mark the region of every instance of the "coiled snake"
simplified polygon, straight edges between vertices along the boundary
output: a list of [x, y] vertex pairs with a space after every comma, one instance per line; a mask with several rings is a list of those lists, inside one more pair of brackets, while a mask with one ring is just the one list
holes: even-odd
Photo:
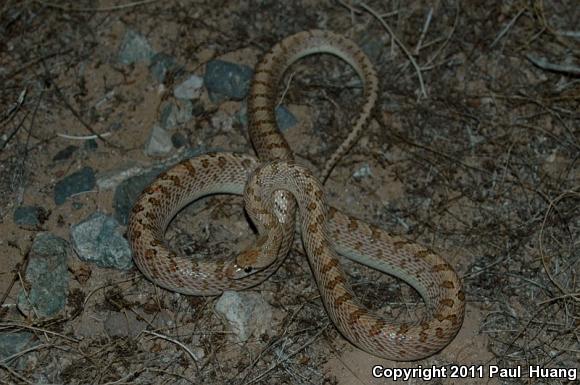
[[[327, 31], [310, 30], [293, 35], [276, 44], [263, 58], [257, 66], [248, 102], [250, 137], [261, 161], [250, 155], [232, 153], [216, 153], [203, 155], [182, 162], [163, 173], [145, 189], [135, 204], [129, 219], [128, 234], [136, 265], [153, 282], [172, 291], [193, 295], [218, 295], [227, 290], [240, 290], [257, 285], [274, 272], [282, 263], [292, 244], [295, 220], [296, 201], [300, 211], [302, 239], [326, 310], [339, 331], [356, 346], [374, 355], [394, 360], [415, 360], [429, 356], [445, 347], [457, 333], [463, 321], [465, 300], [460, 280], [453, 269], [444, 259], [427, 248], [356, 219], [326, 205], [322, 185], [308, 169], [294, 164], [292, 151], [277, 128], [274, 114], [278, 85], [285, 70], [297, 59], [313, 53], [329, 53], [339, 56], [354, 68], [364, 83], [364, 104], [349, 136], [326, 164], [323, 175], [327, 176], [341, 156], [351, 148], [369, 119], [377, 97], [378, 79], [369, 60], [351, 40]], [[215, 193], [244, 194], [247, 210], [260, 232], [255, 246], [241, 253], [233, 263], [184, 258], [168, 248], [164, 239], [165, 230], [175, 214], [187, 204], [205, 195]], [[417, 290], [427, 304], [427, 315], [421, 321], [397, 323], [375, 315], [363, 306], [354, 294], [339, 263], [336, 252], [358, 262], [400, 278]]]

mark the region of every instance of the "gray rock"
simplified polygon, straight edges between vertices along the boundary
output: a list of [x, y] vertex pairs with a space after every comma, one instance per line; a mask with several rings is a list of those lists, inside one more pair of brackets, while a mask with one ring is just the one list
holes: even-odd
[[199, 98], [202, 90], [203, 82], [203, 78], [202, 78], [194, 74], [187, 79], [183, 82], [177, 86], [175, 88], [173, 93], [176, 98], [182, 99], [186, 99], [190, 100]]
[[97, 149], [98, 147], [98, 145], [95, 139], [86, 140], [83, 146], [84, 150], [88, 151], [92, 151], [91, 152]]
[[154, 55], [154, 51], [145, 37], [138, 33], [132, 30], [127, 30], [120, 45], [118, 56], [118, 61], [122, 64], [126, 65], [141, 62], [149, 62]]
[[71, 240], [75, 251], [81, 260], [95, 263], [100, 267], [126, 270], [133, 266], [129, 244], [119, 231], [120, 224], [116, 219], [101, 212], [95, 212], [83, 221], [71, 227]]
[[[179, 155], [168, 161], [149, 170], [128, 178], [119, 184], [115, 191], [113, 202], [113, 206], [115, 210], [115, 217], [121, 224], [126, 225], [130, 211], [138, 197], [144, 189], [147, 186], [163, 171], [182, 160], [197, 156], [208, 151], [205, 147], [194, 148], [189, 148], [185, 149]], [[213, 151], [219, 151], [219, 149], [213, 149]]]
[[64, 203], [68, 197], [80, 193], [93, 190], [96, 183], [95, 175], [93, 169], [89, 167], [84, 167], [84, 168], [64, 178], [56, 183], [54, 190], [54, 199], [56, 204], [60, 205]]
[[180, 148], [187, 145], [188, 143], [187, 138], [180, 132], [176, 132], [171, 136], [171, 140], [175, 148]]
[[120, 183], [115, 192], [113, 206], [115, 210], [115, 217], [121, 224], [126, 225], [128, 221], [128, 217], [132, 207], [137, 198], [140, 194], [153, 180], [158, 175], [164, 170], [161, 168], [157, 168], [147, 172], [130, 178]]
[[171, 56], [164, 53], [156, 53], [151, 59], [151, 63], [149, 69], [153, 77], [157, 82], [162, 83], [164, 82], [166, 74], [170, 71], [174, 71], [179, 68], [175, 58]]
[[152, 129], [146, 145], [145, 152], [148, 156], [154, 157], [165, 156], [175, 149], [174, 148], [171, 139], [171, 135], [165, 130], [159, 126], [160, 125], [155, 124]]
[[[4, 361], [5, 359], [36, 345], [40, 342], [34, 338], [34, 334], [27, 332], [4, 332], [0, 334], [0, 360]], [[16, 359], [16, 364], [15, 366], [19, 368], [24, 366], [23, 357], [21, 357]], [[4, 363], [11, 365], [14, 363], [12, 359]]]
[[370, 166], [367, 164], [365, 164], [353, 173], [353, 177], [357, 179], [361, 179], [366, 177], [370, 177], [373, 175]]
[[70, 159], [73, 154], [77, 151], [79, 147], [74, 145], [69, 145], [63, 149], [58, 152], [52, 159], [54, 161], [58, 161], [63, 160]]
[[374, 35], [370, 35], [366, 34], [361, 38], [360, 44], [359, 44], [362, 50], [369, 58], [373, 63], [379, 63], [385, 60], [381, 56], [385, 55], [385, 52], [389, 52], [385, 48], [385, 44], [379, 39]]
[[[279, 129], [283, 132], [297, 124], [298, 120], [286, 106], [280, 104], [275, 111], [276, 121]], [[239, 114], [239, 120], [242, 125], [246, 126], [248, 125], [247, 106], [244, 106], [243, 110]]]
[[38, 234], [34, 239], [30, 253], [29, 262], [26, 271], [26, 281], [30, 284], [30, 288], [26, 291], [22, 289], [18, 297], [18, 308], [25, 314], [34, 314], [41, 317], [51, 316], [63, 309], [65, 305], [69, 279], [67, 260], [69, 246], [66, 241], [47, 232]]
[[271, 307], [259, 293], [251, 292], [243, 292], [225, 291], [215, 304], [215, 309], [218, 314], [224, 318], [239, 341], [246, 341], [253, 335], [258, 337], [267, 332], [271, 327], [273, 316], [273, 312]]
[[193, 116], [193, 105], [191, 101], [187, 100], [180, 100], [175, 103], [167, 103], [162, 109], [160, 117], [160, 124], [162, 128], [167, 129], [171, 129], [178, 126], [183, 124], [191, 120]]
[[195, 117], [198, 117], [202, 115], [205, 111], [205, 109], [202, 102], [200, 100], [196, 99], [197, 100], [193, 100], [192, 105], [192, 112]]
[[111, 312], [104, 322], [104, 329], [110, 337], [136, 337], [140, 333], [147, 328], [148, 324], [142, 319], [138, 320], [136, 315], [132, 312], [127, 312], [123, 313], [117, 312]]
[[280, 130], [284, 131], [296, 125], [298, 121], [294, 115], [283, 105], [277, 107], [275, 112], [277, 124]]
[[39, 206], [20, 206], [14, 211], [13, 218], [14, 223], [20, 226], [27, 228], [34, 228], [41, 225], [48, 217], [48, 212], [43, 208]]
[[204, 82], [209, 93], [210, 99], [214, 102], [218, 102], [228, 98], [239, 100], [243, 99], [248, 93], [253, 74], [253, 70], [250, 67], [220, 60], [213, 60], [207, 63], [206, 70], [204, 78]]

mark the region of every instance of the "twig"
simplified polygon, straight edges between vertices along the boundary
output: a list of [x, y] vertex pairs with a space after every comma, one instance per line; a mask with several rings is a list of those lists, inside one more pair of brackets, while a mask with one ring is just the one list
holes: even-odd
[[280, 98], [276, 106], [277, 107], [278, 107], [282, 104], [287, 93], [289, 89], [293, 78], [296, 72], [292, 72], [289, 76], [287, 82]]
[[36, 345], [24, 350], [11, 355], [0, 360], [0, 363], [4, 363], [8, 362], [25, 354], [48, 347], [49, 348], [54, 346], [51, 344], [39, 344], [41, 345]]
[[57, 133], [57, 136], [68, 139], [75, 140], [85, 140], [98, 139], [100, 135], [100, 137], [106, 137], [111, 135], [113, 133], [109, 132], [96, 135], [77, 136], [59, 133]]
[[329, 327], [330, 323], [328, 323], [324, 326], [310, 339], [304, 344], [296, 350], [288, 355], [283, 359], [274, 363], [265, 371], [258, 376], [242, 385], [248, 385], [259, 381], [269, 373], [283, 363], [287, 361], [310, 345]]
[[78, 343], [82, 340], [75, 338], [56, 332], [50, 330], [29, 325], [22, 324], [13, 322], [6, 323], [0, 323], [0, 330], [9, 329], [16, 329], [18, 328], [31, 330], [44, 333], [44, 334], [48, 334], [56, 336], [62, 338], [71, 342]]
[[517, 20], [526, 10], [526, 8], [522, 8], [510, 21], [500, 32], [498, 35], [491, 44], [490, 47], [493, 47], [509, 30]]
[[428, 29], [430, 25], [431, 19], [432, 21], [433, 8], [431, 7], [430, 6], [428, 14], [421, 33], [420, 37], [415, 48], [414, 55], [418, 55], [422, 47], [422, 44], [426, 35]]
[[537, 57], [531, 54], [527, 54], [526, 56], [528, 60], [529, 60], [536, 66], [540, 68], [545, 70], [557, 72], [568, 73], [574, 75], [580, 75], [580, 67], [571, 64], [567, 65], [550, 63], [546, 58], [542, 57]]
[[146, 334], [149, 334], [157, 337], [171, 342], [179, 346], [186, 351], [196, 365], [197, 367], [197, 362], [198, 360], [193, 353], [189, 348], [179, 341], [170, 337], [153, 331], [143, 330], [142, 332]]
[[123, 150], [122, 148], [108, 141], [100, 134], [94, 131], [94, 129], [86, 122], [84, 120], [68, 101], [62, 92], [57, 84], [53, 79], [47, 66], [45, 61], [43, 59], [42, 64], [45, 71], [46, 81], [50, 83], [54, 88], [55, 92], [58, 97], [75, 117], [85, 128], [99, 139], [108, 145], [114, 148]]
[[459, 0], [457, 0], [456, 3], [456, 12], [452, 28], [444, 43], [440, 46], [427, 62], [422, 69], [424, 70], [427, 69], [434, 60], [440, 55], [443, 50], [448, 44], [456, 29], [458, 23], [460, 11]]
[[556, 31], [557, 34], [561, 36], [570, 37], [578, 39], [580, 39], [580, 31]]
[[4, 293], [0, 299], [0, 306], [3, 305], [11, 290], [13, 286], [16, 282], [21, 273], [22, 275], [27, 268], [30, 252], [29, 250], [22, 255], [22, 260], [18, 263], [17, 263], [12, 271], [14, 273], [10, 283], [7, 287]]
[[34, 0], [35, 2], [51, 8], [59, 9], [64, 11], [77, 12], [106, 12], [113, 11], [122, 10], [138, 6], [153, 3], [159, 0], [146, 0], [138, 1], [130, 3], [107, 7], [97, 8], [76, 8], [69, 5], [63, 5], [52, 3], [47, 2], [39, 0]]
[[553, 277], [550, 269], [547, 264], [546, 259], [544, 252], [543, 245], [543, 234], [546, 223], [550, 212], [555, 205], [561, 200], [565, 197], [569, 195], [576, 196], [580, 197], [580, 193], [577, 191], [572, 190], [568, 191], [565, 191], [553, 200], [549, 202], [549, 205], [545, 215], [540, 229], [539, 238], [539, 247], [540, 255], [544, 269], [550, 280], [558, 289], [564, 296], [569, 296], [575, 300], [580, 302], [580, 297], [573, 295], [563, 288], [557, 280]]
[[9, 372], [10, 374], [16, 377], [23, 382], [28, 383], [26, 384], [34, 385], [34, 383], [29, 381], [25, 378], [20, 375], [20, 374], [12, 369], [8, 366], [2, 363], [0, 366], [2, 368]]
[[[420, 67], [415, 60], [412, 54], [402, 42], [394, 33], [390, 27], [385, 21], [383, 17], [376, 11], [365, 3], [362, 2], [358, 5], [378, 20], [387, 31], [393, 40], [406, 55], [413, 66], [416, 70], [420, 85], [421, 93], [422, 97], [427, 97], [427, 93], [422, 76]], [[349, 7], [341, 0], [338, 2], [347, 7]]]

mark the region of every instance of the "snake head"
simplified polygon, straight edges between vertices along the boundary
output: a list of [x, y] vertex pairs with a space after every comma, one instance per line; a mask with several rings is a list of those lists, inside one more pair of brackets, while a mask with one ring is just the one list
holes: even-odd
[[226, 269], [226, 275], [231, 279], [241, 279], [263, 270], [268, 267], [277, 260], [279, 249], [279, 241], [276, 237], [273, 244], [272, 240], [266, 236], [258, 236], [255, 244], [249, 247], [237, 255], [236, 259]]
[[242, 279], [255, 273], [260, 270], [254, 268], [251, 266], [241, 266], [237, 263], [233, 261], [226, 269], [226, 274], [228, 278], [236, 280], [238, 279]]

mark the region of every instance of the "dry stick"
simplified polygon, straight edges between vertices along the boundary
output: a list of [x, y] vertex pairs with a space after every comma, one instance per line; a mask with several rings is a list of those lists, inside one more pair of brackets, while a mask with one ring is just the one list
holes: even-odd
[[578, 39], [580, 39], [580, 31], [567, 31], [559, 30], [554, 32], [557, 32], [555, 33], [561, 36], [570, 37]]
[[51, 344], [39, 344], [41, 345], [36, 345], [29, 348], [16, 353], [9, 356], [1, 359], [0, 363], [4, 363], [12, 360], [19, 357], [31, 352], [45, 348], [47, 348], [56, 347]]
[[328, 323], [321, 328], [319, 332], [314, 335], [314, 336], [303, 345], [295, 351], [286, 356], [285, 358], [273, 364], [264, 372], [255, 378], [250, 380], [249, 382], [246, 382], [242, 385], [248, 385], [256, 382], [260, 380], [264, 377], [270, 372], [276, 368], [281, 364], [287, 361], [310, 345], [329, 327], [330, 323]]
[[41, 332], [45, 334], [48, 334], [60, 337], [71, 342], [77, 343], [81, 342], [81, 340], [56, 332], [46, 329], [14, 322], [10, 322], [6, 323], [0, 323], [0, 330], [20, 328], [25, 329]]
[[145, 368], [145, 371], [150, 372], [166, 374], [171, 376], [176, 377], [185, 381], [192, 384], [197, 384], [191, 379], [178, 373], [171, 372], [166, 370], [154, 368], [148, 368]]
[[509, 30], [517, 20], [527, 9], [523, 8], [514, 16], [506, 26], [502, 29], [498, 35], [491, 44], [490, 48], [494, 46]]
[[[365, 3], [361, 1], [360, 6], [378, 20], [387, 31], [390, 35], [393, 40], [407, 56], [409, 60], [415, 69], [419, 80], [421, 91], [422, 96], [427, 97], [427, 94], [421, 72], [421, 69], [415, 60], [412, 54], [402, 42], [394, 33], [393, 31], [381, 15], [372, 8]], [[344, 5], [344, 1], [340, 0], [338, 1]]]
[[402, 136], [395, 133], [392, 136], [411, 146], [419, 148], [447, 159], [458, 164], [467, 169], [469, 169], [484, 173], [488, 173], [487, 171], [478, 167], [469, 165], [452, 156], [446, 154], [442, 152], [435, 150], [430, 147], [413, 142]]
[[[82, 136], [70, 135], [61, 133], [57, 133], [57, 136], [67, 139], [76, 140], [87, 140], [96, 139], [100, 137], [97, 135], [88, 135]], [[106, 132], [99, 135], [102, 137], [110, 136], [112, 133], [110, 132]]]
[[4, 364], [0, 364], [0, 368], [2, 368], [9, 372], [9, 373], [23, 382], [28, 383], [26, 384], [34, 385], [35, 383], [29, 381], [25, 378], [23, 377], [17, 372], [12, 369], [8, 366]]
[[436, 51], [431, 57], [432, 58], [428, 59], [423, 68], [423, 70], [426, 70], [435, 59], [440, 55], [443, 50], [448, 44], [455, 31], [458, 24], [460, 10], [459, 5], [459, 0], [457, 0], [456, 3], [456, 12], [455, 17], [451, 31], [445, 41]]
[[544, 269], [550, 280], [559, 290], [563, 295], [569, 296], [575, 300], [580, 302], [580, 298], [567, 292], [553, 276], [547, 264], [543, 248], [543, 234], [546, 222], [549, 214], [552, 208], [561, 200], [568, 195], [576, 196], [580, 196], [579, 192], [572, 190], [562, 192], [560, 195], [550, 202], [540, 229], [539, 238], [539, 244], [540, 254], [542, 262]]
[[115, 286], [116, 285], [128, 282], [133, 281], [137, 278], [141, 278], [141, 276], [136, 274], [133, 275], [133, 276], [127, 279], [122, 280], [109, 283], [106, 284], [98, 287], [94, 289], [86, 296], [84, 301], [83, 304], [83, 309], [87, 304], [92, 295], [101, 290], [106, 288]]
[[32, 133], [35, 127], [35, 122], [38, 109], [41, 100], [44, 94], [44, 89], [42, 89], [37, 102], [32, 113], [24, 150], [24, 153], [19, 162], [15, 168], [15, 172], [12, 176], [12, 180], [14, 191], [18, 191], [18, 194], [16, 198], [17, 204], [22, 204], [24, 192], [25, 188], [21, 185], [17, 185], [21, 182], [19, 178], [24, 178], [25, 172], [26, 163], [28, 158], [30, 140], [32, 136]]
[[29, 250], [22, 256], [22, 260], [16, 264], [13, 270], [13, 276], [11, 281], [4, 293], [0, 299], [0, 306], [3, 305], [11, 290], [13, 286], [16, 282], [21, 274], [23, 274], [27, 267], [30, 252]]
[[[294, 312], [281, 333], [279, 333], [280, 337], [274, 341], [269, 344], [263, 349], [261, 351], [255, 359], [242, 370], [247, 373], [241, 380], [246, 382], [246, 378], [250, 375], [250, 369], [256, 366], [259, 361], [266, 353], [272, 349], [278, 344], [284, 341], [284, 336], [288, 335], [288, 330], [291, 325], [296, 317], [304, 307], [307, 302], [303, 302], [298, 309]], [[298, 335], [298, 332], [294, 332], [291, 337]]]
[[2, 114], [6, 117], [2, 117], [2, 121], [0, 121], [1, 124], [4, 125], [11, 121], [14, 116], [15, 116], [16, 112], [20, 109], [24, 102], [28, 89], [26, 86], [20, 93], [16, 102], [10, 107], [9, 107], [7, 112], [6, 112]]
[[197, 359], [193, 353], [189, 348], [179, 341], [168, 336], [158, 333], [152, 331], [144, 330], [141, 332], [155, 336], [159, 338], [164, 339], [171, 342], [176, 344], [186, 351], [188, 354], [192, 359], [195, 365], [197, 366]]
[[72, 106], [68, 101], [53, 78], [49, 71], [45, 61], [43, 60], [41, 61], [45, 71], [46, 81], [50, 83], [54, 88], [55, 92], [58, 97], [69, 110], [75, 117], [88, 131], [106, 144], [116, 149], [123, 150], [123, 148], [112, 143], [108, 141], [100, 134], [94, 131], [92, 127], [87, 123], [84, 120], [76, 110]]
[[550, 63], [546, 58], [542, 57], [537, 57], [531, 54], [527, 54], [526, 57], [536, 66], [540, 68], [545, 70], [557, 72], [568, 73], [574, 75], [580, 75], [580, 66], [558, 64]]
[[431, 19], [432, 21], [433, 8], [431, 7], [430, 6], [429, 10], [424, 26], [419, 39], [413, 54], [418, 55], [422, 47], [422, 44], [426, 35], [428, 29], [430, 25]]
[[159, 0], [145, 0], [114, 6], [99, 8], [75, 8], [71, 6], [65, 6], [58, 4], [45, 2], [40, 0], [34, 0], [35, 2], [51, 8], [54, 8], [66, 11], [77, 12], [104, 12], [122, 10], [138, 6], [153, 3]]
[[[245, 380], [252, 374], [250, 370], [258, 364], [258, 363], [265, 355], [267, 353], [275, 348], [284, 349], [288, 346], [288, 343], [292, 344], [292, 338], [297, 336], [303, 333], [306, 333], [312, 330], [318, 329], [318, 327], [315, 327], [307, 329], [298, 330], [294, 332], [290, 335], [288, 333], [288, 328], [290, 325], [285, 326], [285, 330], [280, 333], [281, 336], [267, 345], [264, 349], [262, 349], [257, 357], [249, 364], [242, 370], [238, 373], [247, 372], [242, 379], [241, 377], [241, 382], [245, 384], [250, 383]], [[277, 357], [284, 353], [279, 353], [273, 352], [273, 354], [277, 354]], [[292, 319], [295, 318], [293, 314]], [[255, 379], [252, 379], [251, 381], [255, 381]]]

